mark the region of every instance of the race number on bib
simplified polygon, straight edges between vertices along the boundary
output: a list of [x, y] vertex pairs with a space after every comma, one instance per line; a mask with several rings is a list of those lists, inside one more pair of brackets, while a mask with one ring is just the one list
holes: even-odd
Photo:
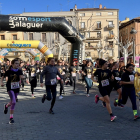
[[110, 85], [109, 84], [109, 80], [107, 78], [106, 80], [102, 80], [101, 83], [103, 87], [106, 86]]
[[130, 81], [134, 81], [134, 75], [129, 75]]
[[49, 80], [51, 81], [51, 85], [55, 85], [56, 83], [56, 78], [54, 79]]
[[121, 78], [119, 77], [115, 77], [115, 80], [120, 81], [121, 81]]
[[31, 73], [31, 77], [35, 77], [35, 73]]
[[91, 78], [91, 74], [88, 74], [87, 77], [90, 78]]
[[76, 77], [76, 73], [72, 73], [72, 77]]
[[12, 82], [11, 85], [11, 89], [15, 89], [19, 88], [19, 82]]

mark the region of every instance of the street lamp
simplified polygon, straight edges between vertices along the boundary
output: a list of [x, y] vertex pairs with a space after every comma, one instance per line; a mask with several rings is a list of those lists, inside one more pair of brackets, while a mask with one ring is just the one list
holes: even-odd
[[[131, 40], [133, 41], [133, 62], [135, 66], [135, 39]], [[136, 31], [133, 27], [130, 33], [130, 34], [135, 35], [137, 33], [137, 29]]]

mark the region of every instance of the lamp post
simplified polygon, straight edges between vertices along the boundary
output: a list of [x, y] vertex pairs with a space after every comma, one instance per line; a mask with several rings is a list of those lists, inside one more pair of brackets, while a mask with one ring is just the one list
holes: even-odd
[[[133, 62], [135, 66], [135, 39], [131, 40], [133, 41]], [[136, 31], [133, 27], [130, 33], [130, 34], [135, 35], [137, 33], [137, 29]]]

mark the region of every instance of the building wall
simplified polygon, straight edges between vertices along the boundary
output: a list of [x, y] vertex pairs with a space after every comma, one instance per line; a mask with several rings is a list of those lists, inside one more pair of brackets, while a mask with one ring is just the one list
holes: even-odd
[[[111, 49], [104, 54], [105, 57], [111, 57], [115, 59], [117, 59], [118, 55], [118, 47], [119, 46], [115, 45], [115, 41], [116, 42], [114, 38], [116, 35], [118, 38], [118, 24], [119, 26], [118, 19], [118, 10], [108, 10], [100, 9], [102, 10], [97, 9], [99, 10], [89, 11], [77, 11], [78, 13], [79, 24], [79, 28], [81, 28], [81, 22], [84, 22], [85, 24], [85, 30], [83, 31], [79, 31], [82, 33], [80, 34], [85, 34], [86, 41], [85, 39], [86, 45], [86, 53], [88, 54], [90, 52], [92, 58], [95, 59], [96, 57], [100, 57], [98, 55], [97, 49], [95, 49], [98, 42], [101, 41], [103, 48], [109, 45], [109, 41], [113, 41], [114, 45], [113, 46], [114, 51], [111, 50]], [[114, 27], [112, 30], [109, 30], [107, 27], [109, 23], [109, 21], [113, 21]], [[109, 35], [109, 31], [113, 31], [113, 35], [112, 39], [107, 39], [108, 35]], [[97, 37], [97, 32], [101, 32], [101, 39], [93, 39], [91, 38]], [[96, 29], [97, 25], [97, 22], [101, 21], [101, 29]], [[113, 15], [108, 15], [108, 12], [113, 12]], [[99, 16], [96, 15], [96, 13], [101, 13], [101, 15]], [[90, 33], [90, 37], [91, 39], [88, 38], [88, 33]], [[82, 13], [86, 15], [85, 16], [81, 16]], [[115, 52], [111, 54], [113, 55], [110, 55], [111, 51], [112, 52]], [[103, 53], [102, 56], [103, 58]], [[90, 46], [89, 44], [90, 42]]]

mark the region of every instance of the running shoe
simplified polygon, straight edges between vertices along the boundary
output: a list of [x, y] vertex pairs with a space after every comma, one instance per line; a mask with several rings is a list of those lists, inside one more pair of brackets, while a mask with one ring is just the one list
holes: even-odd
[[44, 103], [46, 98], [46, 97], [45, 93], [42, 98], [42, 103]]
[[5, 103], [4, 106], [4, 114], [7, 114], [8, 110], [8, 106], [7, 108]]
[[32, 94], [32, 98], [35, 98], [34, 94]]
[[24, 88], [22, 88], [22, 91], [24, 91]]
[[73, 90], [73, 94], [76, 94], [75, 90], [74, 92]]
[[50, 114], [54, 114], [53, 110], [51, 108], [49, 111]]
[[115, 120], [117, 117], [115, 116], [111, 116], [111, 122]]
[[13, 118], [10, 118], [9, 124], [14, 124], [14, 122]]
[[122, 104], [118, 104], [118, 107], [124, 108], [124, 105]]
[[136, 114], [134, 117], [134, 120], [140, 119], [140, 116]]
[[116, 101], [116, 100], [115, 98], [114, 104], [115, 108], [118, 104]]
[[106, 107], [106, 103], [104, 102], [102, 102], [102, 106], [105, 107]]
[[96, 94], [95, 97], [95, 103], [97, 104], [99, 100], [98, 98], [100, 97]]
[[60, 101], [62, 98], [63, 100], [63, 96], [59, 96]]
[[90, 97], [90, 95], [88, 94], [85, 95], [88, 97]]

